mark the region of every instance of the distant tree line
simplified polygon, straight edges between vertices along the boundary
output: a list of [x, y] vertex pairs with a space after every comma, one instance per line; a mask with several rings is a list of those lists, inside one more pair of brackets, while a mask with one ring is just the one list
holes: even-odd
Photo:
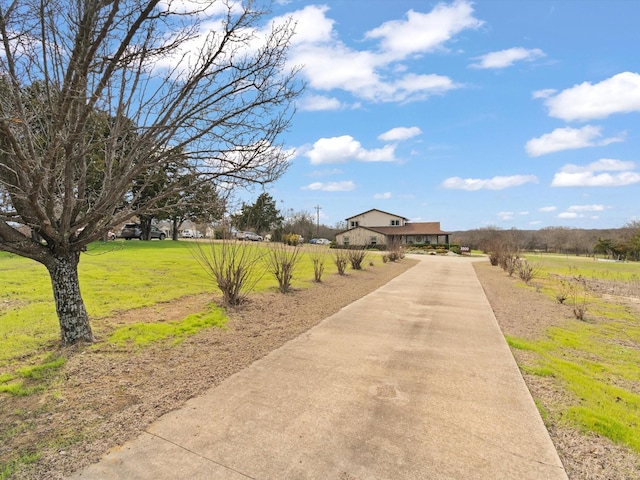
[[610, 258], [632, 260], [636, 261], [640, 260], [640, 221], [636, 220], [616, 229], [583, 229], [564, 227], [548, 227], [537, 230], [523, 230], [513, 229], [505, 230], [495, 226], [491, 226], [465, 231], [452, 232], [453, 243], [467, 246], [487, 252], [494, 250], [497, 244], [507, 245], [514, 251], [536, 251], [563, 254], [580, 255], [600, 255]]

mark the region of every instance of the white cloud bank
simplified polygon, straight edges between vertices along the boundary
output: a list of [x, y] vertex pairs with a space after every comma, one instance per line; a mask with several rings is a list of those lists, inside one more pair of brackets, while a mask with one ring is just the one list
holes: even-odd
[[616, 142], [623, 141], [624, 137], [623, 135], [616, 137], [602, 138], [601, 127], [595, 126], [587, 125], [581, 128], [576, 128], [568, 127], [555, 129], [552, 132], [530, 140], [526, 143], [525, 148], [529, 156], [535, 157], [551, 153], [565, 150], [607, 145]]
[[571, 206], [565, 211], [558, 214], [556, 218], [564, 219], [585, 218], [583, 217], [588, 216], [594, 220], [600, 217], [598, 215], [585, 215], [585, 213], [601, 212], [609, 208], [600, 204], [595, 204], [593, 205], [577, 205]]
[[550, 116], [568, 121], [586, 121], [594, 119], [602, 119], [617, 113], [627, 113], [640, 111], [640, 74], [633, 72], [622, 72], [612, 77], [595, 84], [585, 82], [562, 91], [556, 94], [554, 90], [542, 90], [534, 93], [534, 98], [544, 98]]
[[490, 179], [476, 179], [470, 178], [464, 179], [460, 177], [452, 177], [447, 179], [442, 183], [442, 187], [448, 189], [454, 189], [471, 191], [475, 191], [483, 189], [494, 190], [499, 190], [519, 186], [528, 183], [538, 183], [537, 177], [533, 175], [515, 175], [513, 176], [497, 176]]
[[308, 157], [312, 165], [343, 163], [352, 160], [366, 162], [391, 162], [396, 160], [394, 155], [395, 151], [395, 146], [391, 145], [386, 145], [381, 148], [368, 150], [362, 147], [361, 143], [349, 135], [339, 136], [340, 137], [321, 138], [314, 143], [311, 149], [303, 154]]
[[551, 187], [616, 187], [629, 185], [640, 183], [640, 172], [634, 171], [637, 168], [635, 162], [610, 159], [601, 159], [584, 166], [580, 166], [572, 164], [568, 164], [562, 167], [554, 176]]
[[517, 47], [489, 53], [479, 57], [475, 57], [480, 61], [471, 65], [471, 67], [482, 69], [493, 69], [511, 67], [516, 61], [532, 61], [545, 56], [544, 52], [539, 49], [526, 49]]
[[[398, 62], [435, 51], [443, 51], [447, 42], [462, 31], [479, 27], [484, 23], [474, 17], [472, 3], [465, 0], [459, 0], [449, 4], [439, 3], [428, 14], [410, 10], [404, 19], [389, 21], [365, 33], [365, 39], [377, 42], [376, 48], [357, 50], [349, 47], [339, 39], [332, 20], [328, 16], [330, 9], [325, 5], [310, 5], [289, 15], [296, 23], [296, 34], [293, 38], [289, 59], [291, 65], [303, 65], [302, 72], [309, 88], [320, 91], [343, 90], [358, 98], [373, 102], [405, 102], [423, 99], [429, 96], [443, 93], [461, 87], [448, 77], [434, 74], [420, 74], [398, 67]], [[313, 108], [314, 103], [302, 104], [301, 108]], [[284, 22], [284, 18], [277, 18], [272, 21], [277, 24]]]

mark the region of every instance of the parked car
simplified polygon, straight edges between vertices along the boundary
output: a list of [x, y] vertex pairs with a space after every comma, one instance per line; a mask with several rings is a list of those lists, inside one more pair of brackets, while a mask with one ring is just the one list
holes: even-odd
[[[142, 239], [142, 230], [139, 224], [131, 223], [126, 225], [121, 229], [120, 237], [129, 240], [133, 238]], [[166, 234], [161, 230], [155, 226], [151, 226], [151, 229], [149, 238], [150, 240], [156, 238], [160, 240], [164, 240], [166, 238]]]
[[312, 238], [309, 243], [311, 244], [326, 245], [330, 245], [331, 243], [331, 241], [325, 238]]
[[255, 241], [262, 241], [263, 237], [253, 232], [243, 231], [245, 232], [238, 232], [236, 235], [236, 239], [240, 240]]
[[181, 236], [184, 238], [203, 238], [203, 235], [198, 230], [186, 229], [182, 231]]

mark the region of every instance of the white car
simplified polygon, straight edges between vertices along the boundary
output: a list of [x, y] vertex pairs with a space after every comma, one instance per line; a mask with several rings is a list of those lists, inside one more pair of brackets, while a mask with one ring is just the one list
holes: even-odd
[[315, 238], [310, 241], [311, 244], [326, 245], [330, 245], [331, 243], [331, 241], [325, 238]]
[[184, 238], [203, 238], [203, 234], [196, 230], [186, 229], [182, 231], [181, 236]]

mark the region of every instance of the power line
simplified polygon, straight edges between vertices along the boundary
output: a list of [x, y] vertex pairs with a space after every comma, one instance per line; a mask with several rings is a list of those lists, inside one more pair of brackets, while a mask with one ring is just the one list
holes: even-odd
[[317, 221], [316, 236], [319, 236], [319, 226], [320, 214], [321, 206], [317, 205], [315, 208], [317, 213]]

